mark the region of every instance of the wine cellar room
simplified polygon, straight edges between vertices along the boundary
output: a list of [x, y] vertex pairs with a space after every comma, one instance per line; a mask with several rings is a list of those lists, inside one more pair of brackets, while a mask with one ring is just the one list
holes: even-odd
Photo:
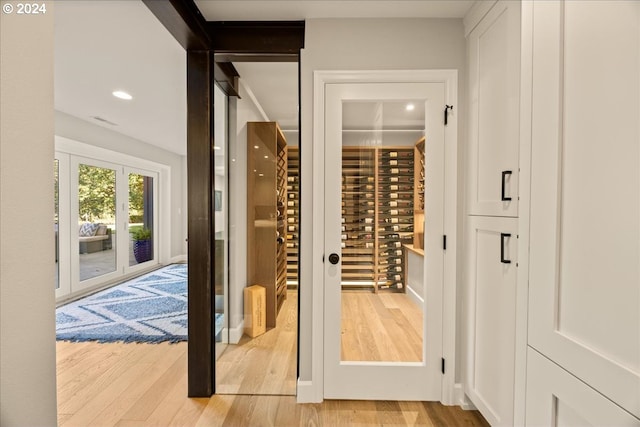
[[[226, 267], [224, 277], [217, 277], [217, 313], [224, 313], [224, 324], [216, 338], [216, 392], [224, 394], [295, 394], [297, 376], [300, 154], [298, 146], [298, 63], [235, 63], [240, 79], [240, 96], [216, 101], [228, 107], [216, 109], [220, 123], [227, 123], [228, 144], [216, 151], [216, 190], [229, 195], [221, 198], [221, 226], [216, 226], [219, 240], [228, 240], [216, 247], [216, 262]], [[352, 361], [418, 362], [423, 361], [424, 236], [425, 206], [425, 100], [386, 101], [345, 101], [342, 105], [342, 165], [336, 165], [334, 173], [341, 176], [341, 353], [341, 360]], [[255, 307], [264, 307], [262, 314]]]

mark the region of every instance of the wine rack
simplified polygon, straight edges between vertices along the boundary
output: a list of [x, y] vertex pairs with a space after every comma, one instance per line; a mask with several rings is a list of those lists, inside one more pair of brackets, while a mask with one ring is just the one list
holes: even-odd
[[376, 244], [377, 240], [376, 223], [376, 170], [375, 151], [371, 149], [344, 147], [342, 153], [342, 236], [342, 286], [375, 287], [377, 275], [376, 266]]
[[287, 215], [286, 236], [287, 268], [287, 286], [297, 286], [298, 282], [299, 224], [299, 151], [297, 147], [288, 146], [287, 151], [287, 200], [286, 211]]
[[371, 148], [367, 147], [344, 147], [342, 153], [342, 287], [371, 287], [376, 292], [383, 289], [404, 292], [405, 275], [402, 245], [413, 242], [414, 200], [414, 147]]
[[287, 297], [287, 253], [285, 244], [287, 231], [287, 201], [289, 193], [287, 187], [288, 175], [287, 166], [287, 146], [278, 144], [277, 153], [276, 183], [277, 205], [277, 230], [276, 239], [277, 243], [276, 260], [276, 282], [277, 312]]
[[276, 326], [278, 312], [287, 296], [286, 276], [287, 272], [286, 236], [288, 220], [287, 215], [288, 196], [287, 191], [287, 144], [283, 133], [276, 122], [247, 122], [247, 281], [249, 285], [260, 285], [266, 289], [266, 327], [271, 328]]
[[377, 179], [378, 189], [377, 204], [378, 218], [377, 225], [378, 229], [377, 262], [377, 289], [389, 289], [404, 292], [405, 277], [403, 244], [413, 243], [414, 169], [414, 148], [382, 148], [378, 150], [378, 172]]
[[423, 137], [415, 144], [414, 153], [414, 161], [415, 165], [414, 172], [414, 181], [415, 185], [414, 200], [414, 225], [415, 229], [413, 241], [414, 248], [419, 249], [424, 249], [424, 231], [425, 209], [425, 137]]

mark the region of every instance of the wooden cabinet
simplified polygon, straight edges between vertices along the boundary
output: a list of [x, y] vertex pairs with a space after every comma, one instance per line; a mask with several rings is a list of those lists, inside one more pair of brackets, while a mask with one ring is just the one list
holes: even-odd
[[470, 215], [506, 216], [513, 217], [518, 216], [519, 136], [520, 35], [520, 1], [498, 1], [468, 36], [470, 112], [468, 150], [467, 210]]
[[466, 299], [467, 331], [465, 392], [491, 425], [496, 426], [514, 426], [513, 414], [514, 406], [514, 383], [516, 302], [517, 260], [517, 219], [505, 218], [469, 216], [466, 239], [467, 245], [467, 265], [468, 277]]
[[248, 122], [247, 127], [247, 275], [248, 285], [260, 285], [266, 288], [266, 327], [275, 327], [277, 314], [287, 295], [286, 277], [287, 263], [286, 247], [285, 243], [287, 230], [287, 145], [283, 134], [276, 122]]
[[[640, 23], [640, 2], [555, 2], [532, 2], [532, 61], [531, 186], [529, 280], [529, 346], [639, 420], [624, 425], [640, 425], [640, 221]], [[558, 382], [549, 385], [549, 395], [559, 396], [567, 402], [579, 401], [578, 411], [590, 404], [581, 400], [579, 388], [565, 388]], [[551, 419], [554, 409], [549, 405], [539, 409], [534, 398], [527, 393], [527, 419]], [[594, 415], [595, 425], [623, 425]], [[545, 412], [531, 417], [536, 410]]]

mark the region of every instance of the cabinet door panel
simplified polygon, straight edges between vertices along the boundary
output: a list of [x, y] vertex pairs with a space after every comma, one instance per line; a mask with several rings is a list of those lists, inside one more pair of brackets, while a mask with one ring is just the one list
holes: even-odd
[[513, 415], [516, 283], [517, 243], [517, 219], [489, 217], [479, 217], [469, 216], [467, 243], [468, 241], [467, 268], [468, 272], [467, 301], [468, 324], [467, 345], [468, 362], [467, 367], [466, 393], [489, 422], [493, 425], [513, 425]]
[[526, 426], [556, 426], [571, 427], [604, 426], [640, 426], [640, 420], [633, 416], [533, 349], [529, 348], [528, 353], [527, 376], [527, 405]]
[[482, 215], [517, 216], [518, 200], [518, 166], [519, 116], [520, 6], [519, 2], [499, 1], [470, 34], [469, 39], [470, 93], [471, 98], [469, 152], [469, 214]]
[[531, 194], [529, 310], [529, 344], [570, 372], [636, 416], [640, 416], [640, 141], [640, 3], [636, 2], [534, 2]]

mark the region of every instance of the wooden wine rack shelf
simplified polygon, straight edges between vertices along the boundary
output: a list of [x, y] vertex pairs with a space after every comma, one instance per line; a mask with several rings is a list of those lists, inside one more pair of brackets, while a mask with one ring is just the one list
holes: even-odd
[[401, 245], [414, 242], [414, 202], [415, 194], [414, 147], [371, 148], [367, 147], [343, 147], [342, 157], [342, 286], [372, 287], [376, 292], [383, 289], [405, 292], [404, 256]]

